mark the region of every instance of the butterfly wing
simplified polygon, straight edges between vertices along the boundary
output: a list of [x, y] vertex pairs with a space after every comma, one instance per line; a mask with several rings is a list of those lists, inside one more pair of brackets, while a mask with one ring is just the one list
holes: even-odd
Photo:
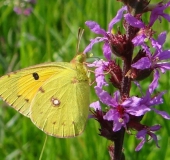
[[81, 73], [77, 73], [77, 71], [73, 69], [67, 69], [65, 71], [55, 75], [47, 81], [42, 86], [37, 93], [33, 100], [31, 104], [31, 112], [30, 117], [34, 124], [43, 131], [48, 134], [54, 136], [62, 138], [69, 137], [73, 137], [80, 134], [84, 129], [87, 120], [89, 108], [89, 85], [88, 78], [85, 74], [81, 76]]
[[52, 75], [57, 74], [68, 68], [69, 63], [59, 62], [55, 62], [53, 63], [49, 63], [38, 65], [20, 70], [15, 72], [12, 72], [0, 78], [0, 97], [5, 101], [11, 106], [24, 115], [29, 117], [30, 113], [30, 105], [32, 101], [33, 98], [39, 89]]

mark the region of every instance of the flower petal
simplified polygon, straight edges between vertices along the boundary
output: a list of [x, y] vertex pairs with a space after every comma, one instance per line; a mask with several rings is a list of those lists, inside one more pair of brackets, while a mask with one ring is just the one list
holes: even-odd
[[166, 50], [162, 51], [159, 55], [159, 60], [165, 60], [170, 59], [170, 50]]
[[160, 93], [156, 96], [151, 99], [148, 104], [148, 106], [153, 106], [158, 105], [163, 103], [163, 100], [162, 95], [166, 93], [164, 92], [162, 92]]
[[136, 134], [136, 138], [140, 139], [145, 137], [145, 136], [147, 132], [147, 130], [145, 129], [143, 129], [137, 132], [139, 133]]
[[98, 96], [101, 102], [109, 106], [117, 106], [117, 102], [115, 101], [114, 100], [107, 92], [103, 90], [99, 87], [95, 86], [95, 89], [96, 93]]
[[113, 126], [114, 124], [113, 129], [114, 133], [115, 132], [120, 130], [123, 125], [124, 124], [120, 123], [118, 119], [116, 121], [115, 119]]
[[87, 46], [83, 52], [84, 53], [86, 53], [90, 51], [91, 49], [92, 51], [92, 48], [95, 43], [100, 43], [98, 42], [104, 41], [105, 37], [96, 37], [95, 39], [91, 39], [91, 41], [89, 45]]
[[165, 73], [166, 70], [170, 70], [170, 63], [168, 62], [159, 62], [161, 63], [157, 63], [155, 66], [155, 68], [159, 68], [163, 74], [164, 73]]
[[85, 24], [89, 27], [91, 31], [97, 34], [102, 34], [100, 35], [106, 36], [106, 34], [107, 34], [105, 30], [101, 28], [99, 24], [93, 21], [86, 21]]
[[111, 60], [111, 51], [109, 43], [104, 43], [103, 48], [103, 53], [107, 60]]
[[145, 26], [145, 24], [141, 21], [137, 19], [133, 16], [130, 14], [128, 13], [124, 15], [124, 16], [126, 20], [131, 26], [139, 28], [144, 28]]
[[159, 72], [160, 71], [156, 70], [154, 72], [154, 79], [153, 80], [149, 86], [149, 90], [150, 94], [154, 92], [153, 91], [157, 88], [158, 84], [158, 81], [160, 77]]
[[118, 11], [116, 16], [113, 18], [109, 24], [108, 32], [109, 31], [110, 33], [114, 25], [115, 24], [121, 20], [123, 15], [123, 12], [127, 10], [127, 7], [125, 6], [123, 7]]
[[162, 127], [159, 125], [153, 125], [155, 126], [151, 126], [150, 129], [152, 131], [156, 131], [160, 129]]
[[131, 65], [132, 67], [138, 69], [142, 70], [147, 69], [151, 67], [151, 62], [149, 58], [148, 57], [144, 57], [140, 59], [135, 63]]
[[110, 121], [114, 120], [115, 112], [113, 109], [110, 109], [103, 117], [104, 119]]
[[132, 41], [135, 46], [141, 46], [145, 45], [146, 46], [144, 42], [144, 41], [146, 37], [144, 34], [140, 34], [142, 35], [139, 35], [133, 38]]
[[96, 111], [97, 110], [101, 111], [101, 109], [100, 102], [98, 101], [91, 103], [90, 106], [92, 108]]
[[167, 112], [163, 111], [155, 110], [157, 109], [153, 108], [151, 109], [156, 112], [156, 113], [160, 115], [164, 118], [170, 120], [170, 116]]
[[137, 108], [137, 106], [133, 108], [131, 107], [127, 109], [126, 108], [126, 112], [127, 112], [132, 115], [136, 116], [140, 116], [145, 114], [145, 113], [150, 111], [151, 110], [148, 106], [142, 105], [138, 106]]
[[132, 107], [136, 107], [140, 104], [141, 98], [139, 98], [134, 96], [130, 98], [129, 98], [122, 103], [121, 105], [123, 106], [127, 106], [127, 107], [131, 106]]
[[166, 32], [165, 30], [163, 33], [162, 31], [159, 35], [157, 40], [160, 45], [163, 45], [165, 42], [167, 33]]
[[146, 141], [146, 139], [142, 139], [142, 140], [135, 149], [135, 151], [138, 151], [142, 148]]
[[158, 140], [156, 135], [154, 133], [150, 133], [150, 135], [153, 139], [155, 142], [157, 147], [160, 148], [158, 144]]

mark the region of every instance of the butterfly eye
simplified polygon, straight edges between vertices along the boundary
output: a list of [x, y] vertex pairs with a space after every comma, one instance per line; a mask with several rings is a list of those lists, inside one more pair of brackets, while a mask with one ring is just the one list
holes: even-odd
[[35, 80], [38, 80], [39, 78], [38, 72], [37, 74], [36, 72], [32, 74]]

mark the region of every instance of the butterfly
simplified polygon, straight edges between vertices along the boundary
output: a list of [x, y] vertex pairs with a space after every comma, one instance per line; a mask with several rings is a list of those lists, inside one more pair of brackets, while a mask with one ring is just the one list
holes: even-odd
[[[42, 64], [37, 65], [6, 74], [0, 78], [0, 97], [8, 104], [25, 116], [29, 117], [34, 124], [40, 129], [47, 134], [53, 136], [61, 138], [74, 137], [82, 133], [85, 127], [88, 116], [90, 100], [89, 96], [90, 94], [89, 80], [89, 76], [87, 68], [84, 63], [86, 58], [85, 54], [81, 53], [77, 53], [77, 54], [70, 63], [68, 62], [54, 62]], [[78, 36], [78, 45], [79, 47], [80, 38], [84, 31], [80, 30]]]

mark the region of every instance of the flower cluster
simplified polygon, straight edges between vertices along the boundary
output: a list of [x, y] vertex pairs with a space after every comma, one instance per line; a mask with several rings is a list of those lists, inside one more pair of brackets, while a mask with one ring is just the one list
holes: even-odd
[[32, 13], [33, 9], [34, 4], [35, 6], [36, 0], [30, 0], [24, 1], [20, 0], [15, 3], [16, 4], [13, 10], [14, 10], [15, 13], [19, 15], [23, 15], [28, 16]]
[[[91, 104], [93, 116], [101, 125], [100, 134], [108, 139], [123, 128], [126, 130], [133, 129], [137, 131], [136, 138], [142, 140], [136, 148], [138, 152], [148, 140], [146, 137], [148, 136], [155, 141], [157, 146], [159, 147], [157, 137], [154, 132], [160, 129], [160, 125], [149, 126], [141, 124], [141, 120], [146, 113], [153, 111], [166, 119], [170, 120], [170, 115], [164, 111], [157, 110], [155, 106], [163, 103], [163, 96], [166, 92], [160, 92], [155, 94], [161, 74], [170, 69], [170, 63], [166, 60], [170, 60], [170, 50], [164, 50], [163, 45], [165, 42], [167, 33], [165, 32], [160, 33], [156, 39], [155, 37], [156, 33], [151, 26], [158, 20], [161, 22], [161, 18], [163, 18], [170, 22], [170, 16], [163, 11], [170, 6], [170, 2], [163, 4], [162, 2], [151, 6], [148, 1], [144, 1], [143, 9], [136, 8], [135, 13], [131, 7], [131, 4], [127, 4], [118, 11], [116, 16], [111, 21], [108, 27], [108, 31], [106, 31], [100, 27], [100, 25], [93, 21], [87, 21], [86, 24], [92, 32], [101, 36], [91, 40], [89, 45], [85, 48], [84, 53], [89, 52], [95, 43], [103, 42], [103, 54], [106, 60], [98, 60], [87, 66], [95, 68], [96, 85], [94, 88], [99, 100]], [[144, 94], [138, 81], [146, 78], [152, 74], [153, 72], [153, 79], [148, 88], [145, 94]], [[142, 93], [140, 97], [136, 95], [130, 96], [131, 82], [134, 82], [139, 88]], [[122, 22], [126, 33], [122, 33], [119, 29], [114, 35], [112, 32], [113, 27], [117, 22]], [[151, 12], [149, 23], [142, 22], [142, 17], [146, 12]], [[113, 95], [107, 92], [107, 88], [111, 84], [117, 89]], [[116, 57], [121, 58], [123, 66], [116, 64]], [[137, 48], [136, 47], [140, 48], [136, 56], [133, 55]], [[106, 75], [110, 76], [110, 84], [107, 79]], [[107, 106], [107, 110], [102, 108], [103, 104]]]

